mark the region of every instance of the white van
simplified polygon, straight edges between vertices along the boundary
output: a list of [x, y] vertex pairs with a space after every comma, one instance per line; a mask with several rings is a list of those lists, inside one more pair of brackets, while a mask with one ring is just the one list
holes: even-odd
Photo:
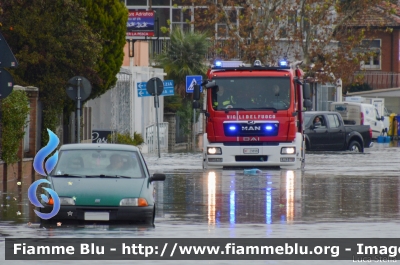
[[335, 111], [340, 113], [345, 123], [349, 124], [360, 125], [370, 125], [372, 132], [372, 138], [375, 139], [383, 133], [385, 127], [383, 121], [384, 120], [383, 116], [380, 116], [378, 111], [374, 105], [370, 104], [351, 102], [332, 102], [330, 105], [330, 111]]

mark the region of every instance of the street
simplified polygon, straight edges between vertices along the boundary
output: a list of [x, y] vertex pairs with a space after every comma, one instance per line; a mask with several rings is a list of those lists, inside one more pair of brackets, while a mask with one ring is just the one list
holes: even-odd
[[[4, 259], [4, 237], [25, 237], [29, 238], [48, 237], [89, 238], [201, 238], [206, 237], [217, 238], [351, 238], [398, 237], [400, 205], [400, 148], [396, 142], [385, 144], [376, 144], [364, 153], [335, 152], [307, 153], [305, 172], [297, 171], [262, 169], [260, 173], [253, 175], [245, 175], [243, 170], [201, 170], [201, 153], [162, 153], [160, 158], [155, 154], [144, 154], [151, 173], [162, 172], [167, 174], [166, 180], [156, 184], [157, 211], [155, 228], [127, 226], [89, 225], [85, 227], [63, 227], [47, 230], [39, 227], [39, 222], [27, 197], [27, 189], [31, 183], [9, 184], [10, 190], [0, 193], [0, 259]], [[244, 261], [150, 261], [140, 261], [145, 264], [243, 264]], [[353, 261], [320, 261], [252, 261], [252, 264], [349, 264]], [[106, 261], [106, 264], [132, 264], [132, 261]], [[54, 264], [54, 261], [32, 261], [28, 264]], [[0, 264], [23, 264], [24, 261], [7, 261]], [[87, 261], [74, 261], [74, 264], [91, 264]], [[57, 261], [57, 264], [70, 264], [72, 261]]]

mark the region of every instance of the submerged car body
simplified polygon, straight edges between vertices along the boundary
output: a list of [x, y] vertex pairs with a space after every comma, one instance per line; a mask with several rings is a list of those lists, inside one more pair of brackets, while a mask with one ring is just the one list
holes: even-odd
[[[110, 222], [117, 221], [154, 223], [155, 213], [155, 205], [153, 181], [165, 180], [165, 174], [155, 174], [151, 177], [144, 159], [139, 149], [133, 146], [116, 144], [66, 144], [59, 149], [59, 156], [57, 164], [48, 177], [52, 188], [58, 195], [60, 203], [60, 209], [56, 216], [48, 220], [42, 220], [42, 224], [46, 224], [61, 221], [69, 221]], [[42, 202], [45, 208], [41, 208], [41, 212], [48, 213], [53, 210], [52, 199], [48, 203]], [[119, 165], [112, 167], [111, 162], [117, 157]]]

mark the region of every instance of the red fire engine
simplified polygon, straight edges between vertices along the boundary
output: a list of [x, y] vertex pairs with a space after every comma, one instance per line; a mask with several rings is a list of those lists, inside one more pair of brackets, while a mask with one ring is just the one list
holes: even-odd
[[[309, 84], [303, 83], [303, 72], [297, 65], [290, 67], [286, 61], [281, 61], [277, 67], [264, 67], [258, 59], [253, 66], [248, 67], [241, 65], [223, 67], [227, 62], [216, 61], [207, 74], [207, 80], [201, 84], [205, 89], [204, 106], [202, 111], [205, 115], [205, 131], [203, 135], [203, 168], [240, 167], [279, 167], [289, 169], [300, 169], [304, 166], [305, 158], [305, 153], [303, 131], [303, 107], [311, 107]], [[199, 108], [200, 90], [200, 85], [196, 85], [194, 89], [194, 108]]]

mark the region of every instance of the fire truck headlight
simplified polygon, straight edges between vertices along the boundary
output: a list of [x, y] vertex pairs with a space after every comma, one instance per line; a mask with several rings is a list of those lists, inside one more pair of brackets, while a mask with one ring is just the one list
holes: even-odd
[[281, 154], [295, 154], [296, 150], [296, 148], [294, 147], [282, 147], [281, 152]]
[[222, 149], [219, 147], [208, 147], [207, 150], [207, 154], [212, 155], [221, 155], [222, 153]]

